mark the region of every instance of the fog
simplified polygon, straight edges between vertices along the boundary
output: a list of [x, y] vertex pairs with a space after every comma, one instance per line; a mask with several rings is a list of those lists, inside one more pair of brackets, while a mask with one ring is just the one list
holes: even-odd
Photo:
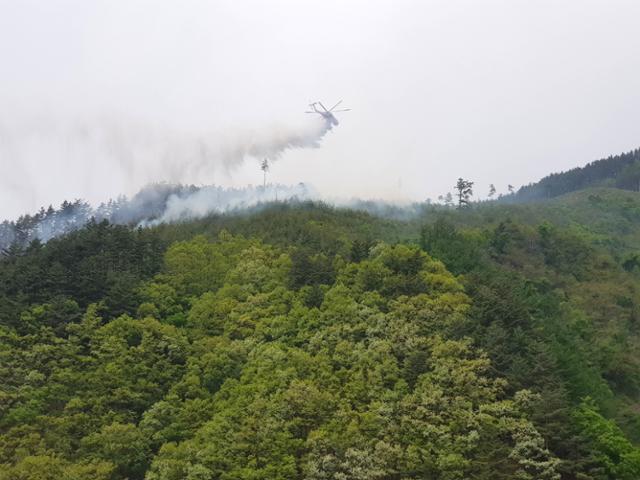
[[[271, 157], [270, 182], [285, 184], [307, 183], [323, 196], [421, 200], [449, 192], [460, 175], [475, 182], [476, 196], [484, 196], [491, 182], [503, 193], [508, 184], [519, 186], [548, 174], [638, 146], [640, 36], [635, 31], [640, 5], [637, 1], [538, 1], [518, 0], [486, 1], [330, 0], [322, 1], [124, 1], [0, 0], [0, 220], [80, 197], [94, 204], [122, 194], [132, 195], [149, 182], [173, 182], [234, 187], [262, 184], [261, 156]], [[326, 132], [321, 118], [303, 113], [309, 103], [320, 99], [327, 106], [341, 100], [353, 110], [338, 115], [341, 124]]]

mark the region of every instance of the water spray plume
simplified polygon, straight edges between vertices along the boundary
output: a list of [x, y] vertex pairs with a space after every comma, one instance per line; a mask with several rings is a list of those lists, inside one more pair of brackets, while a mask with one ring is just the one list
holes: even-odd
[[[290, 149], [318, 148], [324, 136], [338, 123], [333, 113], [340, 102], [328, 110], [319, 102], [310, 105], [321, 117], [294, 127], [269, 127], [256, 132], [243, 131], [223, 136], [203, 133], [199, 134], [163, 127], [102, 117], [91, 119], [66, 119], [40, 118], [19, 122], [0, 122], [0, 155], [23, 163], [35, 154], [61, 158], [65, 166], [73, 165], [72, 159], [85, 168], [87, 178], [100, 165], [102, 172], [108, 171], [110, 177], [119, 176], [126, 180], [126, 187], [149, 183], [132, 198], [120, 197], [94, 208], [85, 201], [65, 202], [58, 208], [41, 209], [36, 215], [23, 215], [16, 221], [0, 222], [0, 250], [14, 243], [25, 245], [35, 239], [46, 242], [53, 237], [79, 229], [91, 220], [107, 220], [111, 223], [148, 226], [200, 217], [213, 213], [249, 207], [278, 198], [279, 193], [281, 200], [314, 198], [314, 193], [305, 185], [267, 187], [266, 178], [271, 165]], [[220, 169], [229, 172], [251, 158], [261, 160], [260, 167], [263, 172], [263, 187], [225, 188], [213, 185], [204, 187], [184, 186], [190, 181], [202, 181]], [[0, 180], [0, 186], [8, 186], [11, 179]]]

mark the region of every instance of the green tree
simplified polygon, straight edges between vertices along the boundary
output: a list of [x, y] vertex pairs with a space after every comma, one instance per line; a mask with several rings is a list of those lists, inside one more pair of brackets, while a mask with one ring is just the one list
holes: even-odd
[[455, 188], [457, 190], [458, 204], [458, 208], [468, 207], [470, 203], [470, 198], [473, 194], [473, 186], [474, 182], [469, 181], [462, 178], [458, 178]]
[[115, 466], [115, 473], [121, 478], [142, 479], [146, 470], [150, 455], [150, 451], [147, 438], [135, 425], [114, 423], [103, 427], [97, 432], [91, 434], [82, 439], [81, 446], [81, 453], [87, 458], [98, 461], [102, 461]]
[[593, 401], [586, 398], [574, 412], [574, 417], [580, 429], [582, 434], [590, 445], [596, 462], [606, 471], [606, 479], [629, 480], [640, 478], [640, 449], [632, 445], [615, 423], [602, 417]]

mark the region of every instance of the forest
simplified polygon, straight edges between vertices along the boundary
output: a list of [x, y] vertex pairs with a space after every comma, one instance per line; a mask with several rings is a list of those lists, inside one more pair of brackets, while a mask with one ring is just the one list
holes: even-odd
[[634, 191], [640, 191], [640, 148], [628, 152], [591, 162], [583, 167], [577, 167], [564, 172], [550, 174], [539, 181], [522, 187], [511, 195], [504, 196], [504, 200], [508, 202], [524, 202], [556, 197], [564, 194], [591, 187], [611, 187]]
[[640, 470], [640, 193], [604, 187], [579, 190], [538, 204], [474, 203], [459, 209], [428, 206], [410, 219], [395, 219], [315, 202], [284, 201], [255, 211], [214, 214], [195, 220], [138, 229], [100, 219], [45, 243], [37, 239], [5, 249], [0, 265], [0, 479], [5, 480], [179, 480], [328, 480], [493, 479], [568, 480], [638, 480]]

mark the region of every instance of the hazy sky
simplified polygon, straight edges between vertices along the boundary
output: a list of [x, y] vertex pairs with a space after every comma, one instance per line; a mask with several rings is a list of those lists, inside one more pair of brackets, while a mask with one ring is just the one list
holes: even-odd
[[[238, 139], [309, 126], [310, 116], [303, 113], [310, 100], [331, 104], [341, 99], [354, 110], [340, 115], [341, 124], [326, 136], [320, 149], [288, 151], [273, 166], [269, 179], [283, 183], [309, 182], [327, 196], [424, 200], [450, 191], [459, 175], [476, 182], [476, 193], [485, 195], [491, 182], [503, 193], [508, 183], [518, 186], [550, 173], [640, 146], [640, 36], [637, 30], [640, 0], [535, 0], [470, 1], [294, 0], [123, 1], [0, 0], [0, 218], [10, 218], [43, 205], [80, 197], [96, 202], [121, 193], [132, 194], [147, 180], [184, 180], [198, 184], [244, 185], [263, 181], [256, 159], [235, 168], [192, 168], [179, 157], [193, 155], [203, 137], [215, 151], [216, 141], [232, 146]], [[174, 163], [166, 165], [167, 148]]]

